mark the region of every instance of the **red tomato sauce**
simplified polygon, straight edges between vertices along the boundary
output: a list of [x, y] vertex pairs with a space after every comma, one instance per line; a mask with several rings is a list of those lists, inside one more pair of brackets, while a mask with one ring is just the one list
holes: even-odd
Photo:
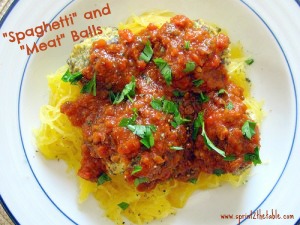
[[[252, 164], [244, 159], [244, 155], [248, 153], [254, 153], [254, 149], [259, 146], [259, 129], [255, 127], [255, 135], [250, 139], [244, 137], [241, 129], [246, 120], [251, 120], [247, 114], [247, 108], [243, 102], [243, 90], [231, 82], [228, 77], [223, 58], [224, 52], [228, 50], [229, 38], [221, 33], [213, 34], [205, 27], [196, 27], [193, 21], [184, 16], [179, 15], [174, 17], [160, 28], [151, 24], [139, 34], [135, 35], [129, 30], [119, 31], [119, 39], [117, 43], [107, 44], [103, 39], [94, 43], [90, 55], [90, 65], [83, 70], [84, 79], [83, 84], [92, 79], [96, 75], [97, 95], [83, 94], [75, 102], [67, 102], [61, 106], [61, 111], [66, 114], [74, 125], [82, 128], [84, 140], [82, 147], [82, 156], [81, 167], [77, 174], [83, 178], [95, 182], [102, 173], [113, 174], [122, 173], [127, 181], [132, 184], [138, 179], [145, 179], [136, 186], [139, 191], [151, 190], [159, 183], [172, 179], [187, 181], [197, 178], [200, 172], [213, 173], [216, 169], [221, 170], [225, 173], [234, 173]], [[136, 124], [143, 125], [152, 125], [157, 128], [153, 133], [154, 145], [148, 148], [141, 143], [141, 138], [126, 127], [120, 127], [120, 122], [125, 118], [131, 118], [135, 115], [133, 109], [137, 110]], [[177, 103], [181, 117], [190, 120], [174, 128], [171, 123], [174, 119], [174, 114], [156, 110], [151, 105], [151, 100], [159, 98]], [[192, 137], [194, 122], [199, 112], [203, 112], [206, 133], [212, 143], [228, 155], [235, 155], [235, 160], [227, 161], [219, 154], [208, 147], [201, 133], [201, 126], [195, 140]], [[120, 93], [133, 77], [136, 81], [135, 94], [131, 101], [126, 98], [118, 104], [112, 104], [108, 92]], [[169, 86], [158, 67], [153, 61], [157, 58], [162, 58], [168, 63], [172, 72], [172, 80]], [[149, 40], [153, 51], [152, 59], [148, 64], [139, 57]], [[185, 72], [186, 63], [193, 62], [195, 67], [191, 72]], [[219, 94], [220, 89], [226, 89], [226, 93]], [[194, 85], [197, 80], [201, 80], [201, 85]], [[140, 168], [138, 172], [133, 172], [136, 167]], [[207, 100], [201, 101], [201, 97], [205, 96]], [[174, 150], [174, 146], [181, 148]], [[228, 108], [229, 103], [232, 107]]]

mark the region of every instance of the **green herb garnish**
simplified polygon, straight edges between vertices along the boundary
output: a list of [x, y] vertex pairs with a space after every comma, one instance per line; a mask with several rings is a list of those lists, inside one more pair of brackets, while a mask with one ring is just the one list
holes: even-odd
[[224, 89], [220, 89], [218, 92], [218, 95], [227, 94], [229, 93]]
[[196, 79], [198, 80], [193, 80], [192, 83], [197, 87], [198, 87], [204, 83], [205, 82], [201, 79]]
[[257, 164], [261, 164], [262, 163], [259, 155], [259, 149], [257, 146], [254, 151], [254, 153], [248, 153], [244, 155], [244, 161], [249, 162], [249, 161], [254, 163], [255, 167]]
[[209, 101], [209, 97], [205, 94], [202, 92], [200, 92], [199, 101], [202, 103], [208, 102]]
[[184, 150], [184, 148], [180, 146], [171, 146], [170, 149], [173, 150], [177, 151]]
[[183, 92], [178, 90], [174, 90], [173, 93], [174, 96], [177, 97], [182, 97], [186, 94]]
[[242, 131], [243, 135], [249, 139], [249, 140], [251, 139], [253, 135], [255, 135], [256, 132], [255, 131], [256, 123], [248, 120], [243, 124], [242, 129]]
[[156, 131], [156, 127], [153, 125], [138, 125], [137, 126], [136, 121], [138, 114], [137, 109], [135, 108], [133, 108], [133, 112], [134, 112], [133, 116], [130, 118], [124, 118], [120, 121], [119, 126], [121, 127], [125, 127], [141, 138], [143, 138], [139, 141], [146, 147], [149, 148], [153, 146], [154, 146], [154, 140], [153, 133], [151, 133]]
[[171, 123], [171, 125], [175, 128], [182, 124], [191, 121], [187, 119], [181, 117], [179, 110], [178, 105], [174, 102], [164, 99], [164, 97], [160, 99], [153, 99], [150, 104], [155, 109], [159, 111], [161, 111], [168, 114], [172, 114], [174, 115], [174, 119]]
[[71, 73], [69, 69], [68, 69], [62, 77], [61, 80], [63, 80], [65, 82], [69, 82], [73, 85], [78, 83], [77, 82], [81, 80], [83, 76], [81, 72], [79, 72]]
[[110, 94], [110, 99], [113, 100], [113, 104], [118, 104], [124, 100], [126, 96], [131, 102], [133, 102], [132, 97], [136, 96], [135, 95], [135, 91], [136, 83], [135, 77], [132, 77], [131, 82], [125, 85], [124, 89], [122, 90], [121, 94], [119, 93], [115, 95], [114, 93]]
[[229, 110], [233, 110], [234, 108], [234, 106], [232, 102], [230, 102], [224, 107]]
[[156, 131], [156, 127], [153, 125], [129, 125], [126, 127], [136, 135], [143, 139], [140, 140], [140, 141], [143, 145], [149, 149], [150, 148], [154, 146], [154, 137], [152, 132], [154, 132]]
[[129, 204], [125, 202], [122, 202], [117, 205], [123, 210], [126, 210], [129, 206]]
[[131, 171], [131, 175], [135, 175], [133, 174], [140, 172], [142, 170], [142, 166], [138, 165], [135, 165], [132, 172]]
[[134, 125], [136, 121], [138, 114], [137, 109], [135, 108], [133, 108], [133, 112], [134, 112], [133, 116], [130, 118], [124, 118], [120, 121], [119, 126], [122, 127], [127, 127], [129, 125]]
[[193, 178], [192, 178], [188, 180], [190, 183], [196, 184], [198, 180], [199, 179]]
[[248, 65], [250, 65], [254, 63], [254, 59], [250, 58], [246, 60], [245, 59], [245, 63]]
[[136, 188], [139, 184], [140, 184], [149, 182], [148, 178], [143, 177], [141, 178], [137, 178], [134, 180], [134, 184]]
[[190, 41], [184, 41], [184, 48], [187, 50], [191, 49], [190, 48]]
[[195, 62], [191, 61], [190, 61], [186, 63], [185, 68], [183, 71], [183, 72], [188, 73], [194, 71], [194, 70], [196, 66]]
[[218, 176], [220, 176], [225, 173], [224, 170], [220, 169], [216, 169], [213, 171], [213, 175], [214, 174]]
[[139, 58], [139, 59], [144, 61], [148, 63], [151, 59], [153, 54], [153, 49], [152, 49], [150, 41], [148, 40], [146, 43], [146, 44]]
[[111, 180], [111, 179], [106, 173], [102, 173], [100, 177], [99, 177], [97, 181], [97, 185], [101, 185], [105, 183], [106, 182], [112, 181]]
[[174, 121], [171, 121], [171, 125], [175, 128], [179, 127], [178, 126], [187, 122], [190, 122], [190, 120], [185, 118], [182, 118], [179, 112], [180, 111], [176, 111], [174, 115]]
[[234, 161], [236, 158], [236, 156], [232, 155], [228, 155], [222, 159], [225, 161]]
[[214, 150], [215, 151], [219, 154], [224, 157], [226, 157], [226, 155], [224, 151], [215, 146], [211, 140], [208, 137], [206, 133], [205, 128], [204, 117], [202, 112], [200, 112], [197, 117], [195, 121], [194, 122], [194, 126], [192, 136], [193, 140], [196, 140], [200, 126], [202, 128], [202, 132], [201, 134], [203, 137], [204, 141], [206, 145], [210, 150]]
[[156, 65], [159, 69], [167, 84], [168, 85], [170, 85], [172, 81], [172, 72], [170, 67], [166, 61], [164, 59], [160, 58], [157, 58], [153, 60]]
[[96, 73], [94, 73], [93, 78], [86, 84], [85, 84], [81, 90], [81, 93], [90, 93], [94, 95], [92, 96], [96, 96]]

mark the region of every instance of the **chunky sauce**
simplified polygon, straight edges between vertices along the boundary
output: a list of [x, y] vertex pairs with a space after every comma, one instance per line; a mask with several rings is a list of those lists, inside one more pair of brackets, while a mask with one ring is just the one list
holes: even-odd
[[[74, 102], [67, 102], [61, 106], [61, 111], [66, 114], [74, 125], [82, 128], [84, 140], [82, 148], [82, 155], [81, 168], [78, 173], [82, 178], [96, 182], [101, 173], [114, 174], [122, 173], [129, 183], [133, 183], [137, 178], [144, 181], [137, 184], [137, 190], [142, 191], [151, 190], [158, 183], [171, 179], [190, 181], [197, 178], [200, 172], [213, 173], [217, 170], [227, 173], [235, 173], [252, 163], [243, 159], [246, 153], [254, 153], [254, 149], [259, 147], [259, 130], [255, 128], [255, 135], [250, 139], [243, 136], [242, 129], [243, 124], [250, 119], [246, 112], [247, 108], [243, 102], [243, 90], [229, 81], [224, 62], [223, 56], [229, 45], [229, 40], [227, 36], [221, 33], [213, 34], [205, 27], [197, 27], [191, 20], [184, 16], [176, 16], [159, 28], [151, 24], [137, 36], [128, 30], [119, 31], [119, 39], [117, 43], [108, 44], [103, 40], [94, 42], [90, 55], [90, 64], [83, 71], [83, 85], [96, 75], [97, 85], [97, 95], [83, 94]], [[148, 148], [140, 142], [141, 138], [126, 127], [118, 126], [123, 118], [132, 118], [135, 114], [134, 109], [137, 113], [136, 124], [145, 125], [154, 125], [156, 129], [153, 133], [154, 145]], [[175, 128], [171, 123], [174, 119], [174, 114], [168, 113], [154, 109], [151, 105], [152, 99], [164, 99], [177, 103], [181, 117], [188, 120]], [[227, 161], [219, 154], [208, 147], [201, 133], [201, 126], [196, 139], [192, 138], [194, 122], [201, 111], [204, 115], [205, 129], [207, 135], [214, 145], [221, 149], [228, 155], [234, 156], [234, 160]], [[125, 85], [132, 81], [133, 76], [136, 81], [135, 94], [131, 101], [126, 98], [118, 104], [112, 104], [109, 96], [109, 92], [120, 93], [124, 89]], [[152, 60], [157, 58], [162, 58], [168, 63], [172, 72], [172, 80], [169, 86], [157, 65]], [[149, 63], [139, 58], [149, 39], [154, 55]], [[186, 66], [189, 62], [193, 62], [195, 66], [192, 71], [186, 72]], [[175, 151], [174, 146], [179, 147]], [[138, 167], [139, 171], [133, 171]], [[226, 91], [221, 93], [222, 88]]]

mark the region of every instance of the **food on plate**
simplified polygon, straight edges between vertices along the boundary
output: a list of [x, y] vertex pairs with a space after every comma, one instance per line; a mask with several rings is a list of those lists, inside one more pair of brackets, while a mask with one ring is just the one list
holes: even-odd
[[122, 224], [123, 220], [120, 213], [133, 222], [140, 224], [164, 217], [175, 212], [174, 208], [182, 207], [188, 198], [196, 189], [216, 187], [224, 181], [238, 185], [246, 181], [250, 166], [262, 163], [259, 156], [260, 148], [259, 124], [262, 117], [261, 105], [250, 96], [249, 87], [249, 80], [245, 75], [245, 66], [253, 63], [253, 59], [247, 59], [243, 56], [240, 44], [233, 45], [224, 31], [216, 26], [207, 24], [198, 19], [194, 21], [182, 15], [173, 15], [168, 12], [154, 12], [131, 18], [118, 29], [109, 27], [103, 29], [103, 33], [88, 39], [74, 46], [66, 67], [61, 68], [55, 75], [48, 78], [51, 91], [49, 104], [41, 109], [41, 127], [36, 133], [38, 147], [43, 154], [50, 158], [63, 158], [70, 167], [77, 170], [82, 190], [80, 198], [85, 199], [89, 193], [93, 193], [105, 210], [107, 216], [117, 223]]

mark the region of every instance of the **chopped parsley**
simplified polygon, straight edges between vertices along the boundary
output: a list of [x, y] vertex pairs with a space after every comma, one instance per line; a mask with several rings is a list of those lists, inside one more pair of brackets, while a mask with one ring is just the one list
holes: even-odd
[[244, 136], [250, 140], [251, 139], [253, 135], [255, 135], [256, 132], [255, 131], [256, 123], [248, 120], [243, 124], [242, 128], [242, 132]]
[[236, 158], [236, 156], [232, 155], [228, 155], [222, 159], [225, 161], [234, 161]]
[[92, 96], [96, 96], [96, 73], [94, 73], [93, 78], [86, 84], [85, 84], [81, 90], [81, 93], [90, 93], [94, 95]]
[[194, 71], [194, 70], [196, 66], [195, 62], [191, 61], [190, 61], [186, 63], [185, 68], [183, 71], [183, 72], [188, 73]]
[[166, 61], [164, 59], [160, 58], [157, 58], [153, 60], [156, 65], [159, 69], [167, 84], [168, 85], [170, 85], [172, 82], [172, 72], [170, 67]]
[[245, 59], [245, 63], [248, 65], [250, 65], [254, 63], [254, 59], [250, 58], [246, 60]]
[[218, 95], [227, 94], [229, 93], [224, 89], [220, 89], [218, 92]]
[[180, 146], [171, 146], [170, 149], [173, 150], [177, 151], [184, 150], [184, 148]]
[[68, 69], [62, 77], [61, 80], [63, 80], [65, 82], [69, 82], [73, 85], [78, 83], [77, 82], [81, 80], [83, 76], [81, 72], [79, 72], [71, 73], [69, 69]]
[[113, 104], [118, 104], [122, 102], [125, 98], [126, 97], [132, 102], [133, 102], [132, 97], [136, 96], [135, 95], [135, 91], [136, 83], [135, 77], [132, 77], [131, 82], [127, 83], [121, 93], [114, 94], [113, 92], [110, 92], [109, 96]]
[[196, 79], [198, 80], [193, 80], [192, 83], [197, 87], [198, 87], [204, 83], [205, 82], [201, 79]]
[[254, 165], [257, 166], [255, 165], [260, 164], [262, 163], [259, 155], [259, 149], [257, 146], [254, 151], [254, 153], [248, 153], [244, 155], [244, 161], [249, 162], [253, 162]]
[[153, 99], [150, 104], [155, 109], [159, 111], [161, 111], [168, 114], [173, 114], [174, 116], [173, 121], [171, 121], [171, 125], [175, 128], [182, 124], [191, 121], [188, 119], [182, 118], [179, 111], [178, 105], [174, 102], [167, 100], [163, 97], [160, 99]]
[[131, 175], [133, 175], [141, 171], [142, 170], [142, 166], [139, 165], [135, 165], [132, 172], [131, 171]]
[[152, 49], [150, 41], [148, 40], [146, 43], [146, 44], [139, 58], [139, 59], [144, 61], [148, 63], [151, 59], [153, 55], [153, 49]]
[[234, 106], [232, 102], [230, 102], [224, 107], [229, 110], [233, 110], [234, 108]]
[[186, 94], [183, 92], [178, 90], [174, 90], [173, 93], [174, 96], [177, 97], [182, 97]]
[[193, 178], [192, 178], [188, 180], [190, 183], [196, 184], [198, 180], [199, 179]]
[[185, 118], [182, 118], [179, 112], [180, 111], [176, 111], [174, 115], [174, 121], [171, 121], [171, 125], [175, 128], [178, 127], [178, 126], [183, 124], [187, 122], [190, 122], [190, 120]]
[[142, 177], [141, 178], [137, 178], [134, 180], [134, 184], [136, 188], [139, 184], [140, 184], [149, 182], [148, 178]]
[[99, 177], [97, 181], [97, 185], [101, 185], [105, 183], [106, 182], [112, 181], [111, 180], [111, 179], [106, 173], [102, 173], [100, 177]]
[[117, 205], [123, 210], [126, 210], [129, 206], [129, 204], [125, 202], [122, 202]]
[[153, 132], [157, 131], [156, 130], [156, 127], [153, 125], [131, 125], [131, 124], [127, 126], [128, 129], [133, 132], [133, 133], [143, 139], [140, 140], [140, 141], [143, 145], [149, 149], [150, 148], [154, 146], [154, 139]]
[[205, 128], [204, 117], [202, 112], [200, 112], [197, 117], [195, 121], [194, 122], [194, 126], [192, 136], [193, 140], [196, 140], [200, 126], [202, 128], [202, 132], [201, 134], [203, 137], [204, 141], [206, 145], [210, 150], [214, 150], [215, 151], [219, 154], [224, 157], [226, 157], [225, 152], [214, 145], [213, 143], [208, 137], [206, 133]]
[[214, 174], [218, 176], [220, 176], [225, 173], [224, 170], [220, 169], [216, 169], [213, 171], [213, 175]]
[[184, 46], [185, 50], [189, 50], [190, 48], [190, 41], [184, 41]]
[[130, 118], [124, 118], [120, 121], [119, 126], [121, 127], [125, 127], [141, 138], [142, 138], [140, 141], [145, 147], [150, 148], [153, 146], [154, 146], [154, 140], [153, 133], [151, 133], [156, 131], [156, 127], [153, 125], [140, 125], [136, 124], [136, 120], [138, 115], [137, 110], [135, 107], [133, 110], [134, 113], [132, 117]]
[[120, 121], [119, 126], [122, 127], [127, 127], [129, 125], [134, 125], [136, 121], [138, 114], [137, 109], [135, 108], [133, 108], [133, 112], [134, 112], [133, 116], [130, 118], [124, 118]]
[[205, 94], [202, 92], [200, 92], [199, 99], [200, 103], [204, 103], [209, 101], [209, 97]]

